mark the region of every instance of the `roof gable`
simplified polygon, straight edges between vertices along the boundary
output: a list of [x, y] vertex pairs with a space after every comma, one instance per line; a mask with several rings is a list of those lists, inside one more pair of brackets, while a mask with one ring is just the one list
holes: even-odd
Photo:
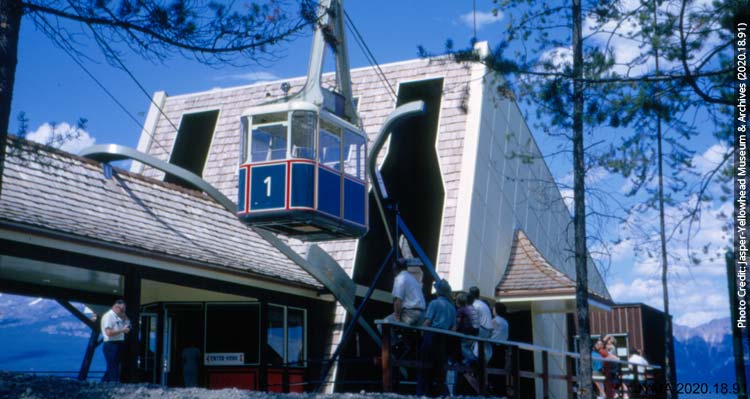
[[565, 292], [566, 293], [575, 288], [575, 282], [550, 264], [533, 244], [523, 230], [519, 229], [515, 232], [511, 250], [511, 254], [503, 277], [497, 287], [496, 292], [497, 296], [502, 296], [524, 294], [534, 291], [543, 291], [548, 294]]

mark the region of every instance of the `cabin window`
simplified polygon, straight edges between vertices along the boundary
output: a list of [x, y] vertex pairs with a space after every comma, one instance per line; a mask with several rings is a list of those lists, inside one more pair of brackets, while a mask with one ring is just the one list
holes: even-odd
[[[207, 111], [183, 115], [180, 124], [169, 161], [170, 163], [181, 167], [201, 177], [207, 158], [215, 128], [219, 112], [218, 110]], [[182, 180], [168, 173], [163, 180], [166, 182], [186, 185]]]
[[324, 165], [337, 170], [340, 170], [341, 153], [341, 128], [325, 122], [321, 121], [318, 161]]
[[251, 162], [259, 162], [286, 159], [288, 122], [286, 113], [278, 113], [274, 114], [262, 115], [253, 118], [253, 127], [251, 141]]
[[205, 355], [234, 353], [243, 353], [245, 365], [259, 364], [260, 352], [260, 306], [256, 303], [224, 304], [208, 303], [206, 309]]
[[365, 138], [346, 129], [344, 139], [344, 172], [361, 180], [365, 180]]
[[267, 351], [268, 355], [268, 364], [274, 366], [306, 367], [306, 309], [269, 304], [268, 309]]
[[317, 116], [315, 112], [309, 111], [294, 111], [292, 118], [292, 138], [291, 157], [296, 158], [315, 159], [315, 135], [317, 128]]
[[247, 155], [248, 157], [247, 145], [248, 141], [249, 129], [249, 117], [242, 117], [241, 120], [240, 146], [240, 154], [239, 163], [242, 164], [248, 162]]

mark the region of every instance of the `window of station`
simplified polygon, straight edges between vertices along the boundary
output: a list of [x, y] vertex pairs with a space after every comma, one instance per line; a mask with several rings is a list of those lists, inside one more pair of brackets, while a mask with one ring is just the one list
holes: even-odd
[[285, 159], [287, 148], [287, 133], [288, 127], [287, 114], [286, 112], [255, 116], [252, 121], [253, 127], [251, 141], [251, 162], [258, 162]]
[[[201, 177], [205, 165], [216, 125], [219, 112], [218, 110], [207, 111], [189, 114], [183, 114], [169, 161], [170, 163], [181, 167]], [[164, 179], [165, 182], [180, 184], [184, 184], [180, 178], [167, 174]]]
[[317, 128], [317, 116], [315, 112], [309, 111], [294, 111], [292, 118], [292, 125], [291, 142], [292, 147], [291, 157], [296, 158], [315, 159], [315, 135]]
[[304, 309], [290, 307], [279, 305], [269, 305], [268, 310], [267, 350], [268, 356], [268, 364], [272, 366], [306, 367], [306, 332], [307, 328], [306, 319], [306, 310]]
[[321, 120], [319, 144], [318, 162], [333, 169], [340, 170], [341, 152], [341, 128]]
[[365, 180], [365, 138], [354, 133], [346, 129], [344, 137], [344, 172], [361, 180]]
[[245, 365], [260, 364], [260, 306], [256, 303], [226, 303], [218, 304], [210, 303], [206, 305], [206, 314], [205, 355], [221, 353], [225, 354], [230, 353], [235, 354], [239, 353], [243, 354]]

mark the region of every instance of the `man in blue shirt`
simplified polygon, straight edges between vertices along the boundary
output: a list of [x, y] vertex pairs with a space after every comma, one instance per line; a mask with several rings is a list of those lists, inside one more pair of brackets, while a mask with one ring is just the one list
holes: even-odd
[[[420, 368], [418, 372], [417, 391], [417, 396], [444, 396], [448, 394], [445, 384], [446, 344], [446, 336], [442, 334], [425, 331], [419, 353], [420, 361], [429, 364], [430, 368]], [[450, 298], [452, 290], [447, 281], [443, 279], [435, 283], [437, 298], [430, 302], [425, 315], [424, 326], [447, 330], [452, 330], [456, 322], [456, 312], [455, 307]]]

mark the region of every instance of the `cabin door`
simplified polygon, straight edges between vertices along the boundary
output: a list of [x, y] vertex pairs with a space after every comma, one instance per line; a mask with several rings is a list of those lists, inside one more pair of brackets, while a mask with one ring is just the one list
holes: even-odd
[[163, 338], [162, 348], [163, 348], [162, 352], [161, 367], [162, 368], [160, 384], [164, 386], [168, 386], [171, 358], [171, 344], [172, 326], [173, 320], [167, 309], [165, 307], [163, 315], [164, 319], [162, 340]]
[[158, 329], [157, 325], [159, 316], [155, 313], [140, 313], [139, 338], [140, 348], [138, 360], [138, 367], [142, 382], [153, 383], [158, 383], [158, 368], [159, 364], [157, 351]]

